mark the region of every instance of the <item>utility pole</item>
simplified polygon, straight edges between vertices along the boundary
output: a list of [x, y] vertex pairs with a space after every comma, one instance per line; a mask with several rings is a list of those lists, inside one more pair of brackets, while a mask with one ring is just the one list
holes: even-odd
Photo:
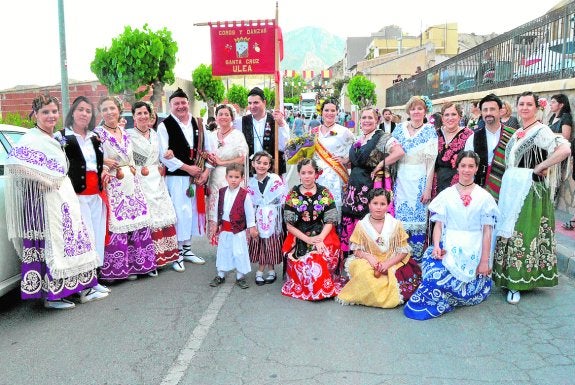
[[60, 51], [61, 79], [61, 95], [62, 99], [61, 103], [62, 109], [62, 113], [63, 121], [67, 114], [70, 106], [69, 93], [68, 77], [67, 66], [66, 43], [65, 34], [65, 28], [64, 7], [63, 0], [58, 0], [59, 33]]

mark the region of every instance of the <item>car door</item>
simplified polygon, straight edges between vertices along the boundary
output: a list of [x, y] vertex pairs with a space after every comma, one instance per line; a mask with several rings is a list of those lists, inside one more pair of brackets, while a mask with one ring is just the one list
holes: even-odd
[[12, 244], [8, 239], [7, 234], [7, 229], [5, 211], [5, 199], [4, 195], [5, 179], [5, 163], [9, 151], [16, 142], [23, 136], [24, 132], [8, 131], [0, 131], [0, 297], [19, 285], [20, 275], [20, 261]]

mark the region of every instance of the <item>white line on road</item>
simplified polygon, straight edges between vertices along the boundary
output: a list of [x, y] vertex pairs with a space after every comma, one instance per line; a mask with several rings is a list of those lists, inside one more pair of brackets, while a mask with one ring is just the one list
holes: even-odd
[[218, 292], [202, 316], [187, 342], [180, 352], [173, 365], [172, 365], [160, 385], [177, 385], [181, 380], [191, 363], [196, 353], [201, 346], [218, 314], [234, 286], [233, 284], [221, 285]]

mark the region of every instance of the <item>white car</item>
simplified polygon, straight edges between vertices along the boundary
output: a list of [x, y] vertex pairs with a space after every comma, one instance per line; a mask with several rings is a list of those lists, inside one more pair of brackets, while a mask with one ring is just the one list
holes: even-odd
[[10, 150], [27, 131], [27, 129], [10, 125], [0, 124], [0, 219], [0, 297], [20, 285], [20, 260], [12, 244], [7, 237], [7, 233], [4, 190], [5, 180], [4, 168], [8, 153]]

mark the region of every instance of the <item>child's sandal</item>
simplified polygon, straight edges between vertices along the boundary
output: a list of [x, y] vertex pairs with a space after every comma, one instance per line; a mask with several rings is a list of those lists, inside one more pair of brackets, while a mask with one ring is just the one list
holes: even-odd
[[571, 220], [562, 224], [562, 227], [567, 230], [574, 230], [575, 228], [575, 220]]

